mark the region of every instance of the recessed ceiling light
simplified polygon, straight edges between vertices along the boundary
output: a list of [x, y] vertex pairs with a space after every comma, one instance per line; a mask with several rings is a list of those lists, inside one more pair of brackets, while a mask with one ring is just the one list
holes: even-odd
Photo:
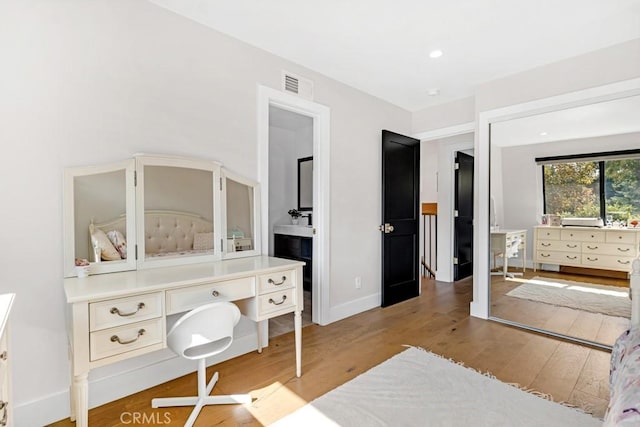
[[540, 133], [540, 136], [547, 136], [548, 134], [548, 132], [544, 131]]
[[430, 96], [435, 96], [439, 95], [440, 91], [438, 88], [428, 89], [427, 94]]
[[438, 58], [442, 56], [444, 51], [437, 49], [435, 50], [434, 50], [429, 53], [429, 57], [432, 58]]

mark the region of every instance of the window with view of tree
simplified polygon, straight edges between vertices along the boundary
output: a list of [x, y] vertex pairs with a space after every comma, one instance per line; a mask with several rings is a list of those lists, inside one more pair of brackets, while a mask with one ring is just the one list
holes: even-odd
[[578, 161], [544, 164], [543, 169], [545, 213], [554, 214], [566, 217], [593, 217], [610, 218], [615, 221], [625, 221], [631, 217], [640, 217], [640, 158], [593, 161]]

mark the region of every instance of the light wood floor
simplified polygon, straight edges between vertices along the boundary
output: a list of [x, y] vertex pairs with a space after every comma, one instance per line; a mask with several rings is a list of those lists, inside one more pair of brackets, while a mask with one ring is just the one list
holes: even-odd
[[[255, 401], [246, 407], [238, 405], [205, 407], [195, 426], [229, 425], [258, 426], [269, 424], [338, 386], [346, 382], [404, 349], [403, 345], [420, 346], [484, 372], [488, 371], [504, 382], [512, 382], [552, 395], [558, 401], [565, 401], [590, 410], [597, 416], [603, 416], [608, 400], [608, 385], [609, 353], [513, 328], [493, 322], [469, 317], [469, 304], [472, 293], [472, 282], [468, 280], [452, 284], [445, 284], [423, 279], [423, 292], [420, 297], [386, 308], [377, 308], [327, 326], [311, 325], [303, 329], [303, 376], [295, 378], [293, 332], [274, 338], [262, 354], [253, 353], [241, 356], [208, 369], [209, 376], [217, 369], [222, 377], [215, 389], [222, 394], [250, 392]], [[149, 417], [168, 417], [173, 425], [182, 425], [190, 413], [190, 408], [151, 409], [150, 402], [151, 397], [194, 395], [196, 388], [196, 375], [191, 374], [91, 410], [89, 416], [90, 426], [131, 426], [131, 413], [143, 414]], [[52, 425], [57, 426], [73, 426], [68, 419]]]
[[[582, 311], [564, 307], [507, 296], [505, 294], [523, 283], [522, 282], [506, 280], [501, 276], [492, 276], [491, 287], [491, 315], [497, 317], [524, 324], [549, 331], [611, 346], [619, 335], [628, 328], [629, 319]], [[516, 279], [530, 279], [536, 276], [565, 280], [607, 285], [628, 288], [629, 280], [543, 271], [533, 272], [529, 270]]]

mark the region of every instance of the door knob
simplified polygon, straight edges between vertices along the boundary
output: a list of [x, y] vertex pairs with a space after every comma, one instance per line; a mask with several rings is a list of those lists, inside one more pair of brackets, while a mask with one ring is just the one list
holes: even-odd
[[394, 231], [394, 227], [391, 225], [387, 223], [384, 224], [379, 226], [379, 230], [385, 232], [383, 233], [388, 234]]

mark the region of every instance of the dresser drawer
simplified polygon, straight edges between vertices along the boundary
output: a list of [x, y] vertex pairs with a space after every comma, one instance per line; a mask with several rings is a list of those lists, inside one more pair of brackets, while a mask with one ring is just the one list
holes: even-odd
[[566, 242], [558, 240], [538, 240], [536, 249], [544, 251], [553, 251], [576, 252], [580, 252], [581, 244], [577, 242]]
[[[8, 380], [8, 362], [9, 356], [7, 348], [7, 339], [5, 333], [0, 339], [0, 389], [2, 388], [1, 385], [6, 383]], [[2, 419], [2, 415], [0, 412], [0, 420]]]
[[130, 297], [107, 300], [89, 304], [90, 331], [94, 331], [109, 328], [158, 317], [162, 315], [162, 292], [154, 292], [156, 293], [143, 294]]
[[259, 288], [258, 293], [261, 294], [295, 286], [294, 285], [294, 281], [295, 275], [294, 270], [289, 270], [285, 271], [277, 272], [259, 276]]
[[155, 344], [163, 343], [164, 330], [163, 325], [164, 319], [162, 318], [154, 319], [135, 323], [90, 333], [90, 360], [93, 361], [120, 354]]
[[536, 254], [536, 258], [537, 262], [542, 263], [558, 264], [565, 265], [569, 265], [580, 264], [581, 260], [581, 256], [580, 253], [568, 252], [558, 252], [537, 250]]
[[258, 296], [258, 306], [259, 316], [267, 314], [271, 312], [291, 309], [295, 306], [294, 295], [295, 290], [291, 288]]
[[560, 229], [541, 227], [542, 228], [537, 228], [537, 239], [556, 240], [560, 240], [561, 236], [561, 231]]
[[168, 290], [166, 294], [167, 314], [173, 314], [187, 311], [210, 302], [225, 301], [233, 301], [250, 297], [255, 296], [255, 276], [201, 285], [193, 286], [177, 289]]
[[616, 243], [635, 244], [637, 235], [636, 232], [632, 232], [618, 231], [606, 230], [606, 243]]
[[584, 230], [566, 229], [562, 229], [561, 232], [561, 239], [567, 241], [595, 242], [605, 242], [605, 231], [601, 230]]
[[631, 257], [635, 256], [635, 246], [631, 244], [602, 243], [601, 243], [582, 243], [582, 254], [594, 254], [613, 255], [625, 257]]
[[591, 254], [582, 254], [582, 264], [586, 267], [618, 270], [627, 271], [631, 271], [631, 264], [634, 258], [632, 257], [627, 257], [611, 255]]

